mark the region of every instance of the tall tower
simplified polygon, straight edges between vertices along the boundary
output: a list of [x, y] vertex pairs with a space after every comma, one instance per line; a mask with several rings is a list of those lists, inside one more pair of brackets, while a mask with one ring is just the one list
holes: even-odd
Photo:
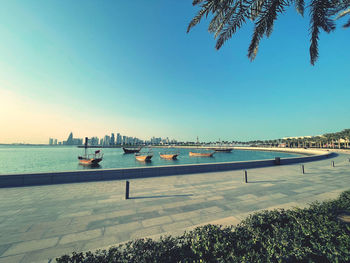
[[115, 137], [114, 133], [111, 134], [110, 145], [115, 145]]
[[73, 136], [72, 131], [69, 135], [68, 140], [67, 138], [67, 143], [65, 144], [69, 145], [73, 145]]

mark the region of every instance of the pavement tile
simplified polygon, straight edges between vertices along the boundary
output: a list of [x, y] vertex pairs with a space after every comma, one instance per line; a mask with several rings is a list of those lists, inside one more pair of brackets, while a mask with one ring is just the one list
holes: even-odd
[[25, 254], [22, 254], [18, 255], [4, 257], [0, 257], [0, 263], [13, 263], [22, 262], [20, 261], [24, 258]]
[[112, 246], [118, 244], [120, 241], [117, 236], [103, 236], [103, 237], [90, 240], [87, 242], [86, 243], [83, 248], [84, 251], [95, 251], [98, 249], [103, 249], [109, 246]]
[[64, 236], [60, 239], [59, 244], [65, 244], [74, 242], [79, 241], [86, 240], [90, 240], [101, 236], [102, 234], [102, 229], [96, 229], [94, 230], [85, 231], [71, 234], [69, 234]]
[[75, 251], [82, 251], [83, 249], [84, 243], [82, 242], [75, 242], [77, 243], [72, 243], [61, 246], [60, 245], [53, 247], [45, 249], [34, 251], [30, 253], [26, 253], [24, 257], [20, 263], [27, 263], [48, 262], [48, 263], [55, 262], [55, 258], [60, 257], [64, 255], [68, 255]]
[[58, 241], [58, 238], [51, 238], [47, 239], [44, 239], [27, 241], [14, 244], [8, 249], [4, 252], [2, 256], [6, 256], [19, 254], [23, 253], [52, 247], [56, 245]]
[[139, 230], [134, 231], [131, 235], [131, 239], [136, 239], [143, 238], [158, 234], [163, 233], [164, 233], [164, 230], [159, 226], [152, 226], [154, 227], [144, 228], [143, 228]]
[[180, 221], [173, 223], [163, 225], [162, 228], [166, 231], [164, 232], [169, 232], [176, 231], [180, 229], [184, 229], [192, 225], [192, 222], [188, 220], [183, 220], [185, 221]]
[[143, 227], [141, 223], [142, 222], [135, 221], [133, 222], [131, 222], [123, 224], [119, 224], [112, 226], [106, 227], [104, 232], [106, 236], [107, 235], [112, 235], [118, 233], [127, 231], [131, 232], [137, 229], [139, 229]]
[[171, 218], [168, 216], [161, 216], [163, 217], [158, 217], [150, 219], [147, 219], [142, 221], [142, 225], [145, 227], [148, 227], [158, 225], [162, 225], [164, 224], [173, 222]]

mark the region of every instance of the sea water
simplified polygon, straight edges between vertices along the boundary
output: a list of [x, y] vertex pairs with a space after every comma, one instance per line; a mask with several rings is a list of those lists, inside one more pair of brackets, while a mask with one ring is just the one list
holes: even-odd
[[[83, 155], [85, 149], [74, 146], [7, 146], [4, 145], [0, 147], [0, 174], [13, 174], [26, 173], [70, 171], [88, 169], [130, 168], [133, 167], [145, 167], [154, 166], [175, 165], [192, 164], [211, 163], [230, 162], [256, 160], [273, 159], [276, 157], [284, 158], [301, 156], [300, 155], [287, 153], [263, 151], [234, 150], [230, 153], [220, 152], [215, 153], [213, 157], [189, 157], [189, 151], [198, 151], [197, 149], [181, 148], [172, 149], [164, 148], [152, 148], [153, 156], [151, 162], [141, 162], [136, 160], [134, 154], [125, 154], [121, 148], [102, 148], [101, 151], [104, 155], [103, 160], [98, 167], [88, 167], [80, 165], [77, 158], [79, 155]], [[179, 153], [178, 160], [168, 160], [160, 158], [159, 153], [169, 152], [174, 151]], [[92, 148], [87, 151], [92, 154], [98, 148]], [[147, 152], [149, 149], [142, 149], [142, 152]]]

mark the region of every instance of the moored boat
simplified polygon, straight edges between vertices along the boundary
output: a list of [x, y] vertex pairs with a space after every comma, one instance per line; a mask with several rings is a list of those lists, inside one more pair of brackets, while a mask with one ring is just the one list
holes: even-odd
[[123, 147], [123, 149], [124, 153], [129, 154], [133, 153], [137, 153], [140, 152], [141, 148], [142, 147], [136, 148], [127, 148]]
[[173, 160], [177, 159], [177, 156], [180, 154], [161, 154], [160, 152], [160, 157], [164, 159]]
[[232, 152], [232, 148], [214, 148], [214, 151], [217, 152], [224, 152], [228, 153]]
[[84, 146], [85, 150], [84, 155], [80, 156], [78, 156], [79, 163], [82, 165], [91, 166], [97, 166], [103, 159], [103, 155], [100, 150], [95, 151], [94, 154], [88, 154], [87, 151], [88, 142], [88, 138], [86, 136]]
[[189, 152], [189, 156], [198, 157], [213, 157], [213, 156], [215, 152], [216, 151], [208, 153], [194, 152]]
[[141, 161], [151, 161], [151, 159], [153, 156], [153, 154], [147, 153], [135, 153], [135, 156], [136, 160]]

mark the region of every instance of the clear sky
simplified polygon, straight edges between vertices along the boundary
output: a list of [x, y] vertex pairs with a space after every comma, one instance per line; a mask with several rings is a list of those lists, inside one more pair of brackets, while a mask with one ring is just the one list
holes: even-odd
[[271, 139], [289, 136], [315, 135], [349, 128], [350, 120], [349, 85], [350, 45], [350, 31], [338, 26], [336, 33], [320, 35], [320, 57], [315, 66], [310, 66], [308, 53], [309, 43], [308, 18], [299, 17], [292, 8], [277, 21], [272, 36], [262, 41], [257, 58], [251, 63], [246, 56], [253, 26], [249, 23], [219, 51], [214, 50], [215, 40], [207, 31], [208, 21], [203, 21], [187, 35], [186, 30], [188, 23], [197, 11], [190, 0], [170, 0], [134, 1], [110, 0], [99, 1], [85, 0], [38, 0], [34, 1], [6, 0], [1, 2], [0, 13], [0, 142], [47, 143], [50, 136], [63, 141], [71, 130], [75, 137], [96, 136], [119, 132], [125, 135], [146, 139], [152, 136], [195, 141], [197, 136], [203, 141]]

